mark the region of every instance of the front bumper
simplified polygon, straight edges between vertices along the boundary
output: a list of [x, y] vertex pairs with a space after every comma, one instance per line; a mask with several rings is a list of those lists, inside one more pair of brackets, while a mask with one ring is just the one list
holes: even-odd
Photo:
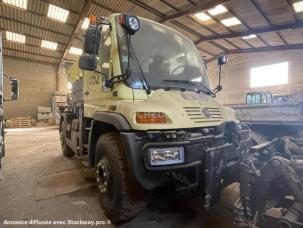
[[[146, 190], [150, 190], [162, 185], [168, 181], [168, 177], [167, 173], [174, 171], [179, 171], [196, 168], [200, 170], [207, 170], [208, 174], [207, 176], [216, 175], [214, 169], [218, 168], [223, 172], [225, 167], [226, 168], [230, 167], [230, 169], [234, 170], [234, 166], [237, 165], [242, 151], [248, 149], [247, 145], [248, 141], [244, 139], [236, 146], [232, 143], [224, 143], [215, 147], [210, 147], [210, 142], [218, 142], [224, 140], [224, 133], [216, 136], [206, 136], [194, 141], [162, 142], [145, 142], [142, 139], [142, 133], [128, 132], [122, 132], [120, 133], [123, 145], [126, 150], [127, 159], [130, 172], [135, 180]], [[164, 147], [184, 147], [185, 162], [181, 164], [158, 166], [150, 166], [146, 156], [148, 148], [161, 148]], [[227, 169], [225, 173], [229, 173]]]

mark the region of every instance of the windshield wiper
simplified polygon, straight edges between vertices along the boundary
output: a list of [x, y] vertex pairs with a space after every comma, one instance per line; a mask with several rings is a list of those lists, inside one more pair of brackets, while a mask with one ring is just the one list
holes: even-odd
[[173, 82], [187, 84], [197, 86], [197, 85], [201, 87], [199, 88], [203, 88], [200, 90], [202, 91], [208, 95], [212, 95], [213, 97], [213, 92], [211, 90], [201, 83], [185, 80], [176, 80], [170, 79], [172, 80], [162, 80], [165, 82]]
[[130, 48], [130, 49], [132, 52], [135, 60], [139, 69], [141, 74], [139, 74], [140, 76], [140, 80], [143, 86], [147, 93], [148, 94], [150, 94], [150, 88], [149, 84], [148, 84], [143, 71], [141, 67], [140, 63], [132, 46], [131, 41], [129, 38], [129, 44], [128, 44]]

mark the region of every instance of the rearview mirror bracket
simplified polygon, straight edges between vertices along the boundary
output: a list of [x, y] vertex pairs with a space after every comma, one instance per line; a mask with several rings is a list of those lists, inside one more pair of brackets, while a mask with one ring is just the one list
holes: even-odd
[[228, 62], [228, 58], [227, 54], [223, 53], [225, 54], [221, 54], [218, 58], [219, 74], [219, 78], [217, 87], [213, 90], [213, 93], [216, 94], [222, 90], [223, 88], [221, 84], [221, 77], [222, 69], [222, 65], [224, 65]]

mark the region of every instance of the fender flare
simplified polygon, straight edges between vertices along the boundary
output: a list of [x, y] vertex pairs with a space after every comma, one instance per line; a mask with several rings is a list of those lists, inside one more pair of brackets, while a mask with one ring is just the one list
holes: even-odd
[[[96, 166], [95, 165], [95, 150], [97, 141], [100, 135], [100, 130], [98, 135], [97, 133], [97, 124], [99, 123], [111, 126], [117, 130], [118, 132], [131, 130], [132, 129], [129, 123], [126, 118], [122, 115], [118, 113], [102, 112], [97, 112], [93, 114], [91, 128], [89, 135], [88, 149], [89, 153], [88, 152], [89, 161], [89, 165], [92, 167]], [[101, 134], [104, 133], [108, 132], [106, 128], [102, 129], [101, 130]]]
[[97, 112], [93, 114], [93, 119], [94, 121], [98, 121], [112, 125], [119, 131], [131, 130], [131, 127], [129, 123], [124, 116], [118, 113], [102, 112]]

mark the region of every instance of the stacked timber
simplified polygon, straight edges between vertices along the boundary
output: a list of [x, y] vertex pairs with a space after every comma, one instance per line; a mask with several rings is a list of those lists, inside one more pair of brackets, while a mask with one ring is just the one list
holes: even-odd
[[9, 128], [27, 128], [35, 126], [35, 121], [32, 117], [28, 116], [26, 117], [20, 117], [12, 118], [6, 121], [6, 127]]

